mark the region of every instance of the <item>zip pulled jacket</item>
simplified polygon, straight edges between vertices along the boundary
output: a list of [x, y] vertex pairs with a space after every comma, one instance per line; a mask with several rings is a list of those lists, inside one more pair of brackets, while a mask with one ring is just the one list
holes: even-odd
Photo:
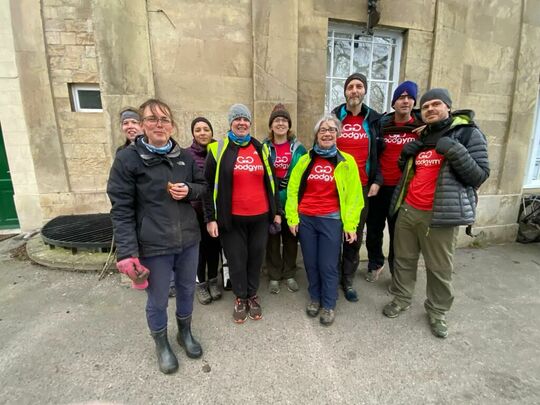
[[[232, 223], [232, 193], [234, 165], [235, 165], [240, 147], [226, 137], [222, 140], [208, 145], [208, 155], [206, 161], [204, 173], [207, 183], [207, 192], [204, 198], [204, 218], [206, 223], [213, 221], [218, 221], [218, 226], [226, 230], [231, 229]], [[264, 178], [265, 186], [269, 204], [269, 223], [273, 222], [274, 218], [279, 209], [279, 200], [278, 195], [275, 191], [275, 181], [270, 162], [268, 148], [252, 137], [250, 143], [254, 146], [262, 161], [265, 174]], [[249, 194], [246, 194], [246, 198], [249, 198]]]
[[[432, 211], [433, 215], [431, 222], [431, 227], [470, 225], [475, 222], [477, 199], [476, 190], [486, 181], [490, 173], [486, 138], [473, 121], [474, 112], [470, 110], [461, 110], [451, 113], [451, 123], [440, 137], [449, 137], [455, 141], [453, 145], [444, 155], [444, 159], [437, 179]], [[406, 196], [409, 184], [415, 172], [415, 156], [404, 159], [402, 154], [398, 162], [403, 171], [402, 177], [393, 195], [390, 211], [392, 215], [397, 213]], [[423, 142], [430, 134], [429, 125], [420, 132], [419, 142]], [[421, 150], [429, 149], [431, 147], [425, 147]]]
[[[287, 195], [287, 185], [291, 174], [294, 167], [297, 163], [301, 156], [307, 153], [306, 148], [294, 137], [293, 139], [286, 141], [289, 143], [291, 155], [291, 162], [286, 173], [285, 177], [281, 179], [277, 178], [277, 182], [279, 194], [280, 204], [281, 209], [284, 209], [286, 203]], [[276, 151], [274, 145], [271, 140], [267, 138], [263, 141], [263, 145], [264, 145], [268, 148], [270, 155], [270, 160], [273, 166], [276, 158]]]
[[[172, 139], [173, 146], [169, 154], [161, 155], [150, 152], [141, 142], [143, 137], [139, 136], [135, 143], [118, 152], [111, 169], [107, 187], [107, 192], [112, 205], [111, 214], [118, 260], [130, 257], [146, 257], [180, 253], [185, 247], [200, 242], [200, 231], [195, 212], [190, 202], [201, 198], [206, 190], [206, 186], [202, 172], [195, 163], [191, 155], [184, 150]], [[177, 183], [184, 183], [190, 188], [187, 196], [181, 200], [174, 200], [168, 192], [168, 182]]]
[[[334, 177], [339, 197], [340, 213], [344, 231], [349, 232], [355, 232], [359, 222], [361, 212], [364, 206], [363, 194], [356, 162], [352, 155], [346, 153], [338, 150], [335, 158], [328, 159], [334, 166]], [[314, 164], [314, 158], [315, 152], [311, 149], [310, 152], [302, 156], [293, 170], [289, 182], [287, 190], [288, 196], [285, 208], [287, 223], [291, 226], [298, 225], [300, 221], [299, 218], [298, 207], [304, 194], [307, 183], [307, 178], [311, 171]]]
[[[382, 185], [383, 181], [378, 163], [377, 140], [379, 137], [380, 126], [379, 121], [383, 115], [363, 104], [362, 105], [359, 115], [364, 117], [363, 128], [368, 136], [369, 144], [369, 155], [366, 164], [366, 170], [368, 177], [368, 186], [375, 183], [375, 184]], [[346, 102], [333, 109], [332, 112], [340, 121], [344, 120], [347, 114], [352, 114], [346, 108]]]

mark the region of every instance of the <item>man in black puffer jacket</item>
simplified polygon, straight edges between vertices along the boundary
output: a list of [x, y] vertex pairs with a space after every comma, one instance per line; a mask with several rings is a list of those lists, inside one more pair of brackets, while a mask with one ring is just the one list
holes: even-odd
[[403, 171], [400, 183], [396, 188], [390, 209], [392, 214], [398, 214], [394, 239], [395, 256], [393, 280], [390, 291], [395, 296], [393, 301], [384, 307], [383, 314], [393, 319], [410, 306], [415, 285], [418, 259], [421, 251], [425, 261], [427, 276], [427, 298], [424, 305], [428, 315], [431, 330], [436, 337], [445, 338], [448, 334], [445, 316], [453, 302], [452, 284], [453, 258], [459, 226], [472, 224], [475, 220], [476, 200], [476, 190], [489, 176], [489, 168], [486, 138], [473, 121], [474, 113], [469, 110], [450, 112], [452, 102], [447, 89], [434, 88], [427, 92], [420, 101], [422, 119], [427, 125], [421, 129], [419, 139], [404, 146], [398, 163]]

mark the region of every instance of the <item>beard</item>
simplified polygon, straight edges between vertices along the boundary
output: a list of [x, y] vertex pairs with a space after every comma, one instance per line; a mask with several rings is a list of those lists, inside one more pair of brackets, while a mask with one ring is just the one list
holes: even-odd
[[362, 103], [363, 99], [364, 98], [358, 97], [352, 97], [346, 100], [347, 107], [354, 108], [358, 106]]

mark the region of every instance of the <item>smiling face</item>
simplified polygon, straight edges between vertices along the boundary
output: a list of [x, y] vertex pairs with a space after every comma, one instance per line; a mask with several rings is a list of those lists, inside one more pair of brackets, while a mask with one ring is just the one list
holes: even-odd
[[127, 139], [131, 142], [133, 142], [135, 138], [138, 134], [142, 133], [142, 130], [141, 125], [139, 121], [133, 118], [127, 118], [122, 121], [122, 130], [124, 133]]
[[233, 120], [231, 124], [231, 129], [232, 131], [236, 136], [243, 137], [249, 134], [250, 129], [251, 125], [250, 121], [247, 118], [241, 117]]
[[421, 112], [422, 120], [427, 124], [432, 124], [446, 119], [449, 117], [450, 109], [442, 100], [438, 99], [427, 101], [421, 106]]
[[364, 84], [359, 80], [355, 79], [350, 81], [345, 89], [345, 96], [347, 105], [350, 109], [356, 107], [362, 103], [365, 95], [366, 91]]
[[317, 134], [317, 144], [320, 148], [324, 149], [328, 149], [335, 145], [337, 140], [338, 128], [333, 121], [329, 120], [330, 121], [323, 121], [319, 127]]
[[143, 111], [142, 126], [143, 130], [147, 137], [150, 144], [157, 147], [161, 147], [166, 145], [172, 134], [173, 130], [173, 122], [169, 113], [158, 106], [154, 107], [153, 112], [150, 106], [146, 106]]
[[286, 137], [288, 133], [289, 129], [289, 123], [287, 119], [283, 117], [277, 116], [272, 122], [271, 127], [270, 127], [276, 137], [281, 138]]
[[194, 125], [193, 130], [193, 136], [195, 140], [199, 145], [204, 146], [208, 145], [212, 139], [213, 134], [210, 128], [206, 122], [200, 121]]

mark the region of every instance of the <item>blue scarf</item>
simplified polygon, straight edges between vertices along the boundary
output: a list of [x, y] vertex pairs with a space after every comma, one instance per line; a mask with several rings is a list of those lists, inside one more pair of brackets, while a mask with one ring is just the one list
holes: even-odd
[[247, 134], [246, 136], [242, 137], [236, 135], [230, 130], [229, 130], [227, 135], [230, 140], [235, 144], [242, 147], [248, 145], [251, 139], [251, 135]]
[[328, 158], [335, 157], [337, 153], [337, 148], [334, 144], [331, 148], [327, 149], [323, 149], [318, 146], [316, 143], [313, 147], [313, 151], [318, 155], [324, 158]]
[[173, 146], [172, 141], [169, 139], [166, 145], [161, 147], [156, 147], [145, 142], [144, 137], [140, 140], [143, 144], [150, 152], [162, 155], [164, 155], [170, 152]]

